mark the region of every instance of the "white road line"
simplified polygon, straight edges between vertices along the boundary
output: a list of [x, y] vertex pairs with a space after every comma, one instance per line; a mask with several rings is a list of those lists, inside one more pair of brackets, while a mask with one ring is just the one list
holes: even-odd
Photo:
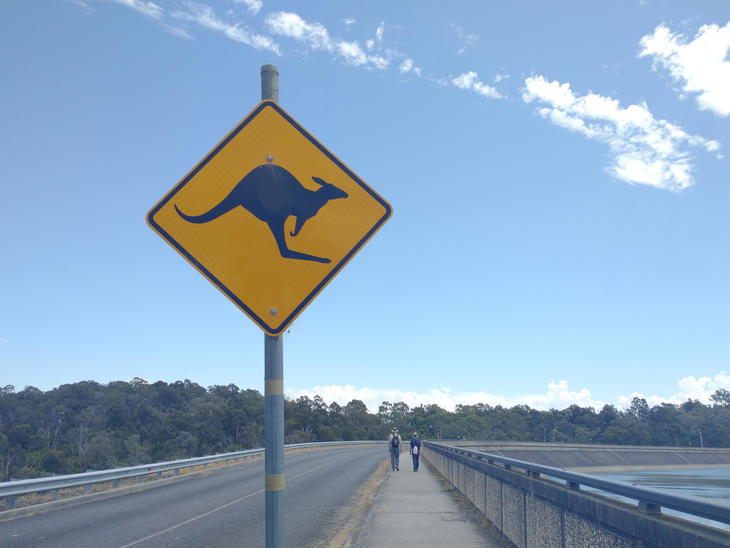
[[[260, 489], [254, 492], [216, 508], [199, 515], [157, 532], [119, 547], [120, 548], [129, 548], [140, 544], [146, 541], [169, 532], [183, 526], [193, 522], [252, 497], [264, 492], [264, 489]], [[339, 457], [305, 471], [299, 473], [291, 477], [286, 480], [290, 481], [328, 465], [344, 457]]]

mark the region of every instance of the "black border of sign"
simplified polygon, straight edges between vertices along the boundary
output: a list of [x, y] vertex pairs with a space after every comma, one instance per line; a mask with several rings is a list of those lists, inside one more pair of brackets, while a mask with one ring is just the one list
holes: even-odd
[[[170, 191], [149, 211], [146, 218], [148, 225], [166, 241], [267, 333], [275, 336], [285, 331], [296, 318], [359, 250], [392, 215], [392, 207], [379, 195], [355, 174], [333, 154], [302, 127], [275, 102], [267, 100], [262, 102], [222, 140]], [[265, 108], [273, 108], [288, 122], [370, 195], [385, 208], [385, 213], [352, 249], [330, 271], [327, 275], [302, 301], [282, 323], [279, 328], [273, 329], [199, 262], [154, 220], [154, 216], [168, 202], [219, 152]]]

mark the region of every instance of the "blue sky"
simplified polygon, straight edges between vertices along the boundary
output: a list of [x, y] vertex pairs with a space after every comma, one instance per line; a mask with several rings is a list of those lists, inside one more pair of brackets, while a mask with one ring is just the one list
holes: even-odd
[[295, 322], [285, 337], [285, 386], [290, 396], [319, 393], [328, 401], [361, 398], [373, 409], [383, 400], [452, 406], [459, 403], [526, 404], [539, 408], [626, 403], [634, 394], [648, 397], [651, 403], [708, 397], [716, 388], [730, 388], [730, 181], [727, 156], [730, 143], [730, 5], [718, 1], [522, 2], [288, 2], [265, 0], [10, 0], [0, 4], [0, 150], [2, 282], [0, 286], [0, 384], [46, 388], [81, 380], [193, 380], [203, 385], [231, 384], [263, 389], [263, 332], [145, 225], [145, 213], [260, 101], [260, 65], [276, 63], [281, 73], [281, 106], [393, 205], [394, 216]]

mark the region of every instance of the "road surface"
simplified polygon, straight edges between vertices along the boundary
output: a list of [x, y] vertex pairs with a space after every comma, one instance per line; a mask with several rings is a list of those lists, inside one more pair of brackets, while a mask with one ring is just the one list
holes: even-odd
[[[108, 499], [0, 523], [0, 548], [260, 548], [265, 546], [264, 481], [264, 467], [263, 458], [231, 466], [220, 468], [167, 485]], [[341, 525], [342, 509], [351, 506], [356, 494], [387, 456], [384, 446], [372, 445], [311, 450], [288, 454], [285, 458], [286, 484], [286, 527], [288, 548], [325, 546]]]

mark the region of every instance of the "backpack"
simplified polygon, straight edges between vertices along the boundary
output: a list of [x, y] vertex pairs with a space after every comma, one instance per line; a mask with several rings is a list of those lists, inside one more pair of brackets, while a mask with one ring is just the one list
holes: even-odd
[[393, 448], [397, 448], [399, 445], [399, 440], [397, 436], [393, 436], [391, 439], [391, 447]]
[[413, 455], [418, 455], [419, 453], [419, 446], [415, 444], [412, 450]]

